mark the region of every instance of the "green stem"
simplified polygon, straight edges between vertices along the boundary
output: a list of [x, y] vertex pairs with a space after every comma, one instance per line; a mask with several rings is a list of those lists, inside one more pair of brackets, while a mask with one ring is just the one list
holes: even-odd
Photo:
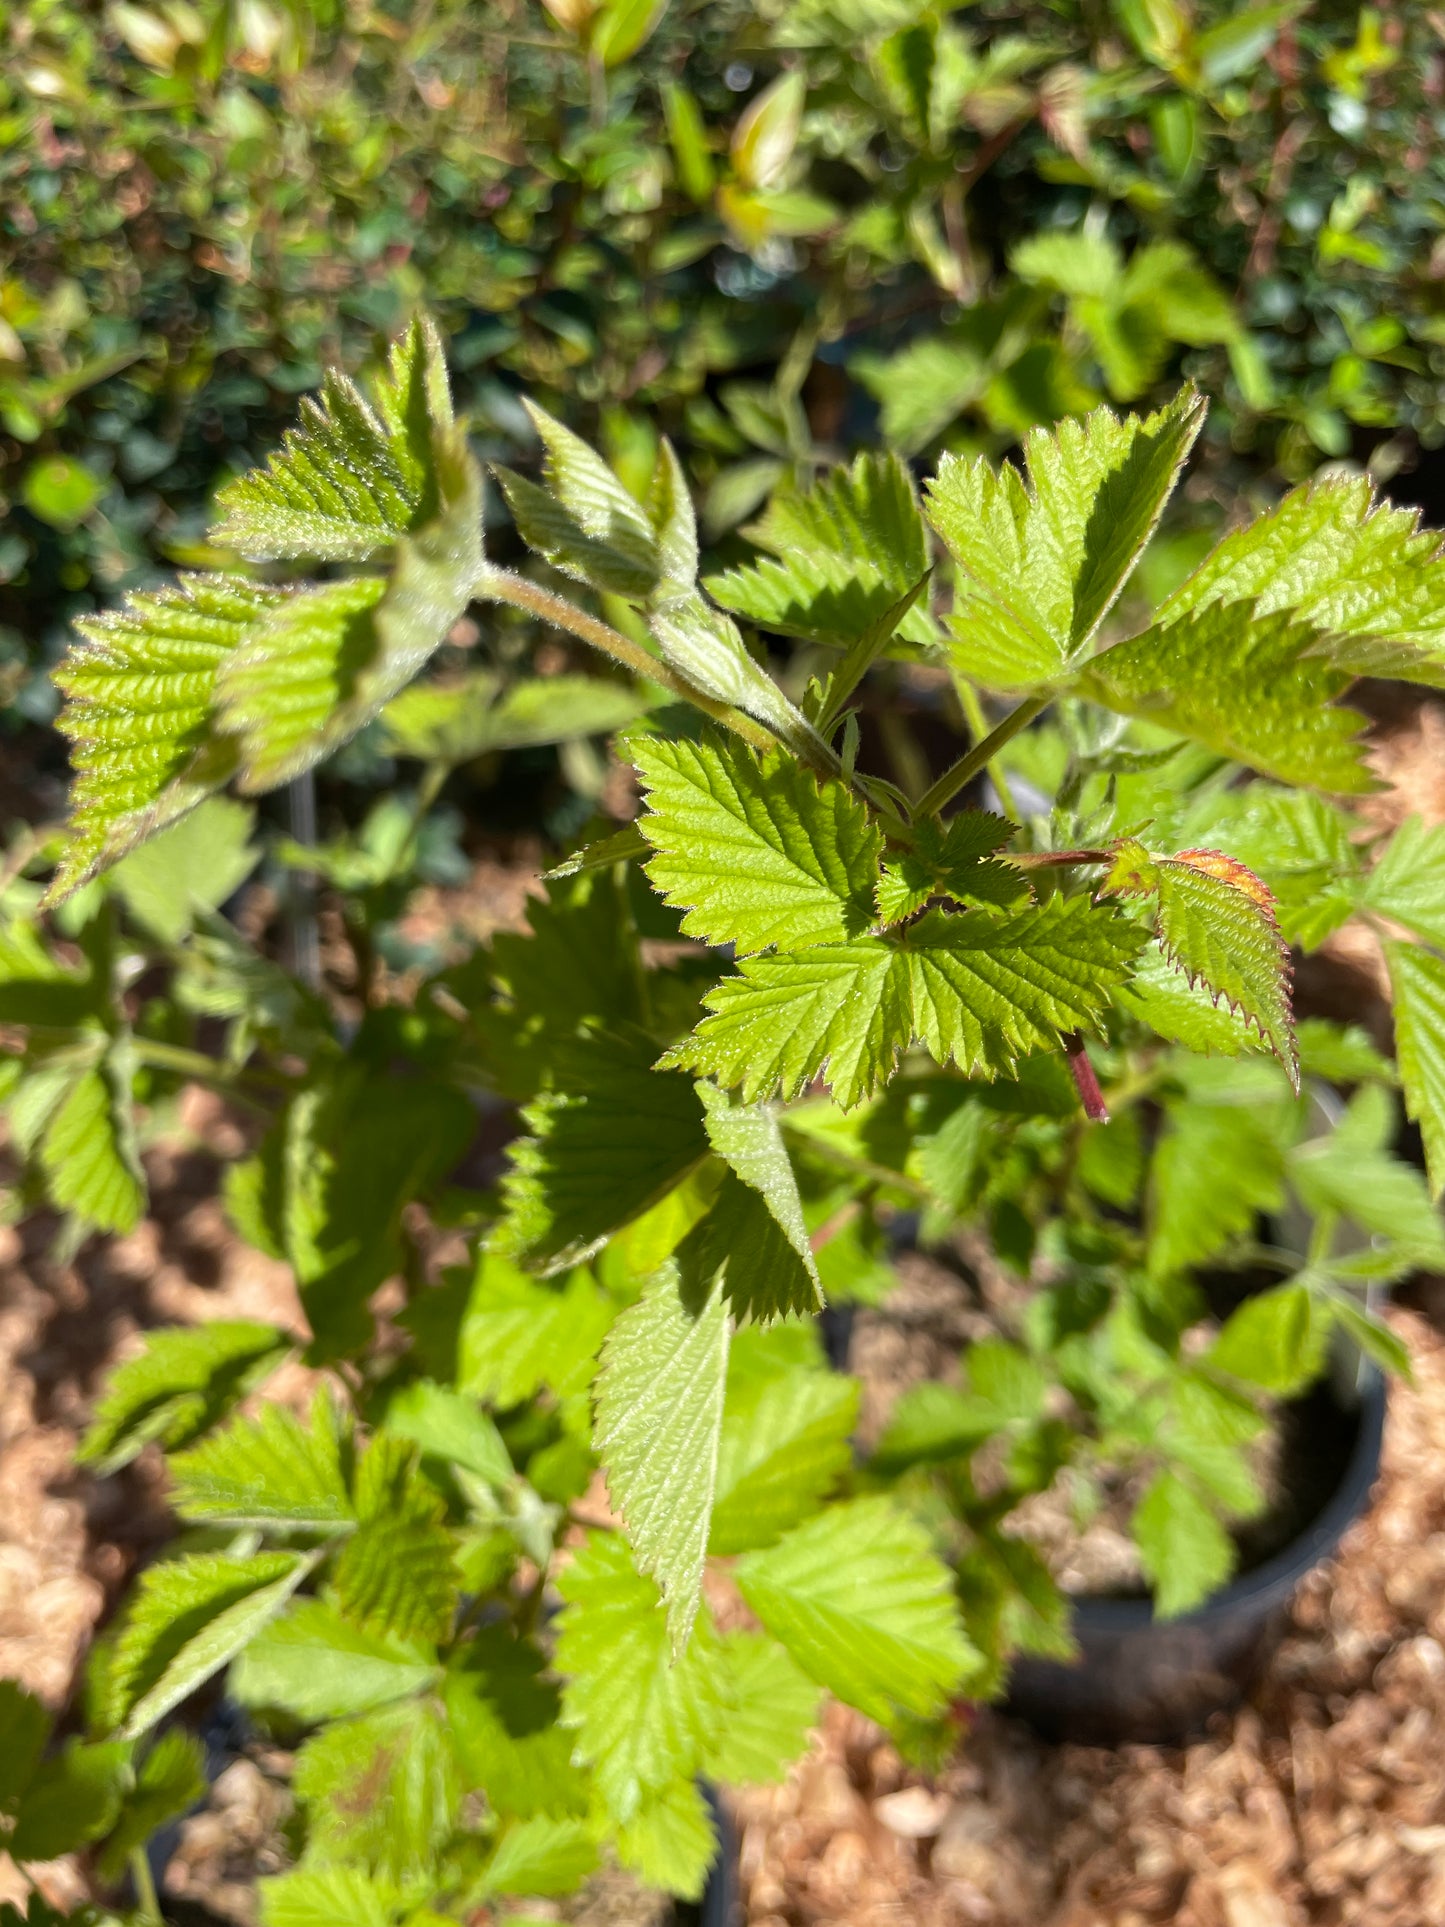
[[290, 1092], [293, 1082], [282, 1074], [246, 1068], [230, 1071], [206, 1054], [162, 1041], [137, 1036], [133, 1040], [134, 1053], [138, 1063], [216, 1086], [246, 1101], [246, 1094], [238, 1087], [246, 1083], [271, 1092]]
[[479, 599], [503, 602], [574, 635], [639, 676], [651, 679], [678, 697], [693, 704], [754, 747], [767, 750], [776, 741], [772, 733], [751, 718], [697, 690], [639, 644], [567, 600], [513, 572], [488, 568], [478, 579], [474, 591]]
[[1053, 701], [1053, 691], [1028, 698], [940, 777], [917, 803], [914, 817], [936, 814], [976, 775], [993, 761], [998, 752]]
[[[978, 690], [969, 679], [956, 671], [951, 671], [951, 680], [966, 722], [975, 743], [983, 742], [989, 735], [989, 725]], [[1020, 820], [1009, 782], [1001, 760], [995, 759], [989, 764], [989, 774], [1006, 816], [1015, 823]]]
[[428, 764], [423, 773], [409, 815], [408, 831], [392, 869], [391, 875], [396, 876], [411, 859], [423, 824], [452, 771], [454, 766], [449, 760], [439, 759]]
[[159, 1923], [163, 1922], [157, 1891], [144, 1847], [135, 1847], [129, 1857], [129, 1866], [139, 1905], [139, 1911], [146, 1919]]

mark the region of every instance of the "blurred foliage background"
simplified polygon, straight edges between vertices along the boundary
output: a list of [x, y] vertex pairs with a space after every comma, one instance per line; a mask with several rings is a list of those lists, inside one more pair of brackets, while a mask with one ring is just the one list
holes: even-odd
[[1367, 464], [1401, 496], [1432, 504], [1432, 452], [1445, 438], [1445, 16], [1418, 5], [1376, 10], [1334, 0], [1234, 7], [1204, 0], [1001, 0], [941, 10], [902, 0], [292, 0], [9, 0], [0, 14], [0, 696], [9, 733], [48, 720], [53, 697], [43, 675], [74, 616], [161, 570], [207, 563], [202, 533], [215, 487], [271, 447], [327, 361], [362, 367], [420, 302], [448, 331], [458, 393], [485, 454], [527, 459], [523, 391], [604, 444], [626, 480], [648, 473], [659, 427], [673, 435], [706, 502], [707, 534], [722, 556], [778, 479], [870, 442], [933, 458], [941, 446], [1005, 451], [1027, 427], [1097, 401], [1144, 402], [1191, 373], [1212, 397], [1209, 456], [1181, 512], [1186, 550], [1241, 490], [1260, 497], [1332, 460]]

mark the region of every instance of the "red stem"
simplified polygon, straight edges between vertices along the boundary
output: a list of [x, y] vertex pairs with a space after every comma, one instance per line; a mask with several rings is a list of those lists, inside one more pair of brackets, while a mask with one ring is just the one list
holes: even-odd
[[1066, 1060], [1086, 1115], [1093, 1122], [1108, 1123], [1109, 1115], [1096, 1073], [1088, 1054], [1083, 1036], [1077, 1030], [1064, 1038]]

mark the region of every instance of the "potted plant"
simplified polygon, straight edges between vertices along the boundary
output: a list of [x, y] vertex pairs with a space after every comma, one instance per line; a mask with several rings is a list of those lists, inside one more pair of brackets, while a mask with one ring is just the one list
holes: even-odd
[[[296, 1740], [297, 1866], [265, 1888], [266, 1919], [408, 1919], [575, 1884], [602, 1854], [682, 1896], [700, 1892], [716, 1841], [697, 1779], [767, 1776], [800, 1747], [823, 1688], [887, 1724], [918, 1754], [951, 1743], [957, 1699], [993, 1689], [1030, 1613], [1059, 1628], [1056, 1596], [1001, 1522], [918, 1489], [897, 1419], [882, 1461], [853, 1463], [857, 1386], [826, 1368], [813, 1320], [828, 1291], [877, 1279], [879, 1220], [901, 1189], [943, 1225], [982, 1210], [1002, 1250], [1035, 1243], [1064, 1262], [1008, 1344], [974, 1351], [968, 1402], [1058, 1385], [1075, 1400], [1009, 1447], [1041, 1468], [1080, 1462], [1092, 1427], [1116, 1450], [1121, 1401], [1147, 1393], [1236, 1425], [1214, 1456], [1173, 1443], [1141, 1534], [1167, 1610], [1224, 1577], [1216, 1514], [1241, 1509], [1250, 1384], [1289, 1390], [1319, 1369], [1319, 1331], [1338, 1323], [1383, 1356], [1390, 1340], [1343, 1287], [1432, 1251], [1421, 1190], [1385, 1152], [1387, 1065], [1350, 1036], [1295, 1028], [1285, 941], [1316, 942], [1356, 905], [1391, 926], [1399, 1073], [1437, 1182], [1445, 1172], [1436, 836], [1413, 824], [1366, 856], [1337, 803], [1370, 785], [1344, 689], [1360, 673], [1438, 681], [1445, 578], [1430, 541], [1356, 482], [1316, 484], [1232, 535], [1156, 610], [1131, 602], [1131, 580], [1204, 414], [1192, 390], [1148, 419], [1094, 415], [1027, 438], [1026, 471], [948, 456], [920, 499], [903, 464], [874, 454], [773, 499], [755, 531], [756, 558], [701, 582], [691, 497], [668, 445], [641, 500], [572, 432], [534, 408], [543, 478], [497, 473], [524, 561], [503, 567], [433, 330], [415, 323], [366, 397], [337, 375], [270, 463], [223, 489], [211, 542], [239, 559], [90, 620], [57, 677], [77, 776], [46, 896], [21, 876], [6, 899], [0, 1017], [24, 1043], [6, 1062], [10, 1118], [31, 1188], [68, 1214], [71, 1237], [133, 1224], [145, 1200], [137, 1133], [185, 1079], [208, 1081], [258, 1113], [256, 1149], [225, 1176], [235, 1226], [295, 1270], [319, 1387], [305, 1416], [263, 1398], [287, 1335], [236, 1324], [160, 1334], [116, 1375], [85, 1448], [98, 1469], [159, 1443], [184, 1535], [141, 1575], [95, 1662], [87, 1734], [49, 1756], [32, 1702], [6, 1697], [23, 1762], [2, 1791], [20, 1858], [42, 1794], [115, 1871], [144, 1835], [197, 1791], [196, 1751], [175, 1720], [228, 1667], [231, 1692]], [[473, 602], [600, 651], [594, 716], [648, 707], [616, 743], [644, 796], [636, 821], [583, 842], [513, 934], [390, 991], [382, 964], [442, 786], [490, 714], [546, 713], [548, 693], [458, 675], [439, 651]], [[305, 855], [341, 892], [357, 970], [349, 1022], [242, 938], [218, 908], [255, 861], [248, 797], [296, 780], [369, 727], [427, 765], [405, 821]], [[1244, 1238], [1284, 1175], [1316, 1219], [1304, 1265], [1235, 1313], [1206, 1357], [1185, 1345], [1211, 1213]], [[866, 690], [927, 690], [973, 739], [940, 774], [876, 769]], [[1339, 1168], [1373, 1157], [1410, 1206], [1360, 1263], [1335, 1255], [1339, 1218], [1378, 1228]], [[1305, 1073], [1361, 1085], [1323, 1154], [1295, 1143]], [[501, 1181], [464, 1181], [481, 1105], [516, 1107]], [[1021, 809], [1023, 756], [1055, 769], [1052, 805]], [[449, 1226], [474, 1255], [434, 1280], [430, 1238]], [[1205, 1186], [1190, 1147], [1209, 1142], [1228, 1178]], [[377, 1289], [399, 1276], [406, 1303], [378, 1326]], [[960, 1519], [992, 1563], [956, 1557]], [[774, 675], [763, 636], [798, 645]], [[1127, 1215], [1147, 1162], [1143, 1232]], [[989, 771], [1001, 811], [973, 800]]]

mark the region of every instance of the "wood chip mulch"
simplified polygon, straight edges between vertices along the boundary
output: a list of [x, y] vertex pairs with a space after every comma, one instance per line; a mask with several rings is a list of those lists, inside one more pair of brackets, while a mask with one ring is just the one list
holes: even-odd
[[1431, 1927], [1445, 1918], [1445, 1340], [1416, 1313], [1391, 1313], [1415, 1357], [1415, 1384], [1393, 1387], [1382, 1474], [1371, 1513], [1348, 1534], [1339, 1558], [1304, 1584], [1286, 1637], [1249, 1703], [1186, 1750], [1049, 1748], [998, 1715], [983, 1714], [954, 1765], [931, 1782], [906, 1771], [880, 1731], [844, 1708], [830, 1708], [816, 1746], [782, 1787], [744, 1794], [736, 1802], [748, 1927], [1204, 1927]]

